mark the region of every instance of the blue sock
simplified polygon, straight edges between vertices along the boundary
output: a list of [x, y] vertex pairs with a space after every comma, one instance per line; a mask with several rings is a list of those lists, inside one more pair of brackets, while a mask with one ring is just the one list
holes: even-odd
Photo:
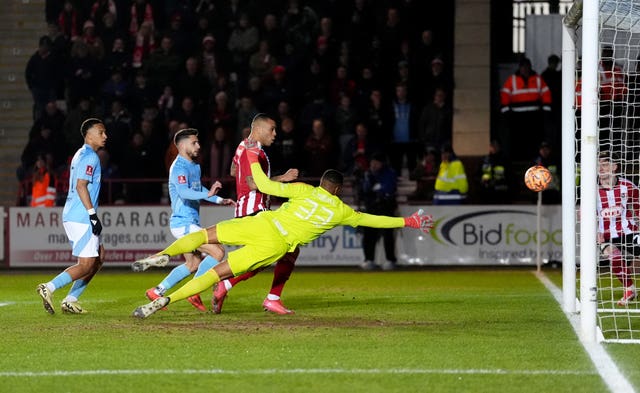
[[83, 280], [81, 279], [77, 279], [73, 284], [68, 294], [68, 296], [78, 299], [80, 296], [84, 291], [87, 286], [87, 283]]
[[174, 268], [160, 284], [165, 290], [167, 290], [173, 287], [179, 282], [190, 275], [191, 273], [185, 264], [183, 264]]
[[70, 275], [70, 274], [65, 271], [57, 275], [50, 283], [53, 285], [54, 289], [52, 290], [56, 290], [67, 285], [73, 281], [71, 276]]
[[198, 277], [200, 276], [218, 264], [218, 261], [214, 258], [208, 255], [201, 261], [201, 262], [196, 272], [194, 277]]

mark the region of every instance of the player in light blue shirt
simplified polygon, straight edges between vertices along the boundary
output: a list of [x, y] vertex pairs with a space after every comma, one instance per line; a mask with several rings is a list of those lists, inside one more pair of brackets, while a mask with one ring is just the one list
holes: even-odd
[[[172, 164], [170, 169], [168, 187], [171, 201], [172, 213], [170, 220], [170, 228], [173, 235], [178, 238], [201, 229], [199, 211], [200, 201], [204, 200], [212, 203], [226, 205], [235, 205], [235, 201], [231, 199], [224, 199], [215, 195], [221, 187], [220, 182], [216, 181], [209, 190], [203, 189], [201, 182], [201, 172], [200, 165], [194, 161], [198, 158], [200, 147], [197, 129], [188, 128], [178, 131], [173, 139], [178, 151], [178, 155]], [[196, 278], [217, 264], [224, 255], [224, 248], [218, 245], [206, 245], [193, 252], [184, 254], [185, 262], [175, 268], [156, 286], [145, 291], [148, 299], [153, 300], [161, 296], [169, 289], [194, 272]], [[207, 311], [199, 295], [197, 294], [187, 299], [193, 306], [202, 311]]]
[[55, 313], [52, 297], [54, 291], [73, 282], [71, 289], [61, 304], [62, 311], [67, 313], [82, 314], [87, 312], [78, 304], [78, 298], [84, 291], [89, 282], [101, 267], [103, 262], [104, 250], [100, 240], [102, 225], [97, 215], [98, 199], [100, 190], [101, 172], [100, 162], [96, 151], [104, 147], [107, 137], [105, 127], [100, 119], [91, 118], [84, 121], [79, 129], [84, 139], [84, 144], [74, 155], [70, 165], [69, 189], [66, 202], [63, 211], [63, 225], [72, 247], [72, 255], [78, 258], [78, 262], [58, 275], [53, 280], [37, 285], [37, 292], [42, 299], [45, 310], [51, 314]]

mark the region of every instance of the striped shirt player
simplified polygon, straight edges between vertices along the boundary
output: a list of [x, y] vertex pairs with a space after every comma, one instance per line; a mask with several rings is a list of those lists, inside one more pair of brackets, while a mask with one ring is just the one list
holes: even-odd
[[56, 276], [53, 280], [38, 285], [36, 291], [42, 299], [45, 310], [51, 314], [55, 313], [52, 301], [53, 292], [73, 282], [71, 289], [61, 304], [62, 311], [67, 313], [82, 314], [86, 312], [78, 303], [78, 299], [90, 281], [103, 264], [104, 249], [100, 240], [102, 225], [98, 216], [97, 211], [101, 180], [101, 168], [97, 150], [104, 147], [107, 137], [105, 127], [100, 119], [91, 118], [86, 120], [81, 124], [80, 131], [85, 143], [75, 153], [70, 164], [69, 188], [65, 205], [63, 209], [62, 219], [64, 228], [72, 247], [72, 255], [78, 258], [77, 263]]
[[638, 233], [638, 218], [640, 218], [640, 193], [638, 187], [630, 181], [626, 179], [618, 177], [615, 185], [611, 188], [600, 187], [598, 191], [597, 205], [598, 213], [598, 232], [603, 234], [605, 240], [624, 237], [626, 235]]
[[290, 199], [277, 210], [261, 212], [257, 215], [223, 221], [205, 230], [188, 235], [178, 240], [164, 250], [148, 259], [162, 260], [204, 243], [243, 246], [229, 253], [227, 260], [221, 263], [201, 276], [193, 279], [168, 297], [159, 298], [155, 301], [137, 308], [133, 313], [134, 317], [145, 318], [166, 305], [200, 292], [221, 279], [264, 267], [274, 263], [287, 253], [314, 240], [330, 229], [340, 225], [391, 228], [409, 227], [421, 229], [426, 232], [431, 228], [431, 217], [418, 212], [409, 217], [397, 217], [381, 216], [357, 212], [340, 200], [338, 195], [342, 189], [343, 175], [334, 170], [327, 170], [321, 179], [320, 186], [316, 187], [303, 183], [281, 183], [270, 180], [262, 170], [257, 157], [257, 148], [255, 158], [251, 166], [253, 177], [260, 190], [272, 195]]
[[[233, 159], [231, 171], [236, 180], [237, 201], [235, 217], [243, 217], [253, 215], [261, 211], [268, 210], [270, 206], [270, 197], [258, 189], [251, 178], [251, 169], [247, 154], [246, 147], [249, 143], [259, 152], [258, 161], [263, 171], [270, 177], [271, 173], [269, 160], [262, 147], [271, 145], [275, 139], [276, 131], [275, 121], [264, 114], [257, 114], [252, 121], [250, 135], [238, 145]], [[263, 308], [268, 311], [280, 314], [290, 314], [294, 312], [282, 304], [281, 297], [284, 287], [294, 269], [299, 250], [295, 250], [285, 255], [276, 265], [271, 288], [266, 298], [263, 302]], [[220, 313], [225, 299], [229, 290], [239, 283], [256, 275], [260, 270], [255, 270], [223, 281], [215, 286], [212, 301], [212, 308], [214, 313]], [[280, 181], [292, 181], [296, 179], [298, 173], [297, 169], [290, 169], [283, 175], [274, 177], [273, 180]]]
[[636, 290], [631, 270], [626, 259], [631, 253], [630, 259], [633, 260], [633, 256], [640, 256], [640, 233], [638, 233], [638, 220], [640, 216], [640, 191], [637, 186], [630, 181], [617, 175], [619, 158], [617, 154], [602, 150], [599, 155], [598, 168], [598, 175], [599, 185], [597, 197], [598, 229], [598, 239], [602, 255], [609, 260], [612, 272], [618, 279], [624, 288], [622, 297], [617, 302], [618, 306], [625, 307], [636, 297]]
[[[269, 196], [257, 189], [252, 190], [246, 180], [246, 176], [251, 176], [251, 169], [247, 159], [244, 157], [246, 154], [246, 145], [249, 139], [245, 139], [238, 145], [233, 158], [233, 163], [236, 169], [235, 177], [236, 181], [236, 188], [238, 197], [235, 212], [235, 217], [242, 217], [250, 215], [263, 210], [268, 210], [270, 206]], [[271, 176], [269, 159], [259, 143], [257, 144], [260, 151], [259, 161], [263, 170], [269, 177]]]

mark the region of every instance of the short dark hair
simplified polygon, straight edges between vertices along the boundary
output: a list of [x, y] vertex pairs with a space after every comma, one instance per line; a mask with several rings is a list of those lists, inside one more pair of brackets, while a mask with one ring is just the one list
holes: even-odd
[[253, 118], [250, 125], [251, 129], [253, 129], [254, 123], [258, 121], [264, 121], [270, 119], [270, 118], [267, 114], [260, 112], [261, 113], [257, 113]]
[[327, 169], [323, 174], [321, 180], [321, 182], [326, 180], [327, 181], [333, 183], [333, 184], [342, 186], [344, 182], [344, 177], [342, 173], [336, 170], [332, 169]]
[[198, 130], [194, 128], [185, 128], [187, 129], [182, 129], [176, 132], [174, 136], [174, 144], [177, 146], [180, 141], [189, 137], [193, 135], [198, 136]]
[[605, 159], [613, 163], [617, 163], [620, 162], [620, 156], [618, 153], [612, 152], [609, 150], [601, 150], [598, 155], [598, 159]]
[[82, 123], [80, 128], [80, 132], [83, 138], [87, 136], [86, 135], [89, 129], [91, 129], [94, 125], [99, 124], [103, 124], [103, 123], [100, 119], [94, 118], [88, 118]]

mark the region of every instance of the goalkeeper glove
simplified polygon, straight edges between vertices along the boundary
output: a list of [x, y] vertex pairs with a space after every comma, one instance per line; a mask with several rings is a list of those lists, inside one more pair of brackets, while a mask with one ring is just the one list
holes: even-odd
[[433, 226], [433, 220], [431, 215], [424, 214], [424, 210], [420, 209], [410, 216], [404, 218], [405, 223], [405, 227], [409, 227], [419, 229], [425, 233], [428, 233]]
[[102, 229], [102, 225], [98, 217], [97, 212], [96, 214], [94, 210], [93, 213], [89, 215], [92, 231], [92, 233], [98, 237], [101, 233]]

